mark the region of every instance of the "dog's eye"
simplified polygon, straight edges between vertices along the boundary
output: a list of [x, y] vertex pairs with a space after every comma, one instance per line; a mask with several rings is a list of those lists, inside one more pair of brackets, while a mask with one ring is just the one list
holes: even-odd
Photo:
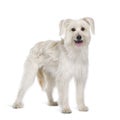
[[75, 28], [71, 28], [71, 32], [72, 30], [73, 32], [77, 30]]
[[85, 31], [85, 28], [83, 27], [82, 26], [81, 31]]

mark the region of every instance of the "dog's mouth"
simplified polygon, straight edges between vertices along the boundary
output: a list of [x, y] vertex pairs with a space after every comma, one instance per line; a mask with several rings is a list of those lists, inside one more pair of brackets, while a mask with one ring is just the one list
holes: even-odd
[[74, 40], [76, 46], [79, 47], [80, 47], [83, 42], [83, 40]]

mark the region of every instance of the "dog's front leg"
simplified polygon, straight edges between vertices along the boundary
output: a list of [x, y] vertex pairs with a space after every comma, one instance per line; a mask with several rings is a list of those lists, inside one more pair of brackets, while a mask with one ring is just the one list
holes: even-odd
[[58, 75], [60, 76], [57, 76], [57, 85], [59, 97], [59, 103], [61, 110], [62, 113], [71, 113], [72, 112], [69, 106], [68, 101], [68, 94], [69, 80], [70, 80], [69, 77], [64, 77], [66, 76], [62, 77], [62, 75]]
[[[87, 77], [87, 72], [83, 71], [85, 72], [81, 72], [81, 75], [80, 73], [76, 75], [75, 79], [76, 89], [76, 98], [77, 102], [78, 110], [83, 111], [88, 111], [88, 107], [85, 105], [84, 98], [84, 93], [85, 85]], [[79, 71], [81, 71], [80, 69]]]

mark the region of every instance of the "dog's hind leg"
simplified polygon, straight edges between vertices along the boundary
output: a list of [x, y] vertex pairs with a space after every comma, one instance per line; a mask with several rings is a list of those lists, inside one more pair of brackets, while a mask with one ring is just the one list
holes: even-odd
[[53, 92], [55, 85], [55, 81], [50, 77], [49, 77], [47, 85], [45, 90], [47, 95], [48, 101], [48, 105], [53, 106], [57, 106], [59, 104], [53, 100]]
[[17, 97], [15, 103], [13, 104], [13, 108], [22, 108], [23, 106], [22, 101], [25, 94], [28, 89], [33, 83], [35, 79], [36, 74], [38, 69], [38, 66], [35, 62], [28, 58], [25, 63], [24, 70], [24, 72], [21, 84], [20, 89], [19, 89]]
[[43, 90], [45, 90], [45, 91], [47, 95], [48, 101], [48, 105], [51, 106], [57, 106], [58, 104], [58, 103], [54, 101], [53, 96], [53, 92], [55, 85], [55, 79], [50, 75], [51, 74], [44, 71], [42, 70], [44, 69], [39, 69], [38, 72], [37, 76], [40, 84]]

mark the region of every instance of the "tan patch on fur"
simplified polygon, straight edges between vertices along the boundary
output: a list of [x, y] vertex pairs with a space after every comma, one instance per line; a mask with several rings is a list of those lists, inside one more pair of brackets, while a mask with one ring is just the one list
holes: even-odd
[[45, 80], [44, 82], [44, 77], [42, 69], [39, 69], [37, 73], [37, 77], [40, 85], [43, 90], [44, 88], [45, 82], [44, 84]]
[[51, 44], [51, 48], [56, 47], [54, 46], [58, 45], [58, 42], [55, 42]]

